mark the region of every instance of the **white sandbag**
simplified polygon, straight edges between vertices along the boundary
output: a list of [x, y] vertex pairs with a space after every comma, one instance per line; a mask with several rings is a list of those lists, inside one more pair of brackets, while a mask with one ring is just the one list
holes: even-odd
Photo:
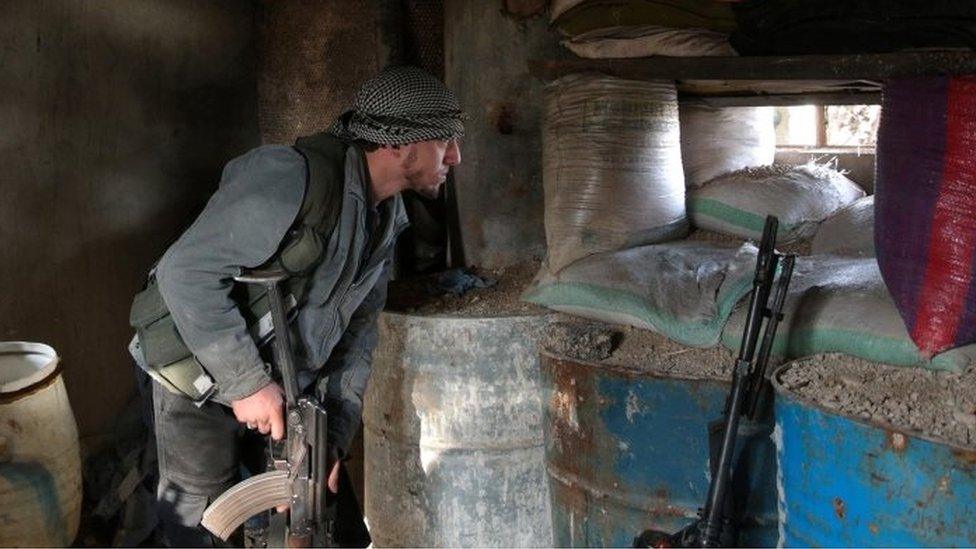
[[550, 16], [550, 22], [554, 22], [564, 13], [574, 7], [584, 2], [586, 0], [551, 0], [549, 8]]
[[[909, 334], [882, 279], [875, 258], [847, 258], [835, 256], [798, 257], [784, 309], [784, 318], [779, 327], [773, 348], [773, 354], [786, 358], [796, 358], [831, 352], [837, 352], [880, 363], [959, 372], [976, 363], [976, 345], [962, 347], [937, 355], [930, 361], [923, 358]], [[729, 319], [722, 336], [723, 345], [737, 352], [745, 320], [747, 300], [743, 300]]]
[[547, 267], [554, 272], [574, 261], [591, 254], [680, 238], [688, 232], [678, 132], [679, 128], [675, 86], [670, 82], [630, 81], [593, 74], [565, 76], [546, 88], [546, 114], [543, 133], [543, 179], [545, 195], [545, 225], [548, 253]]
[[714, 179], [702, 187], [689, 190], [688, 211], [694, 225], [701, 228], [751, 239], [760, 239], [766, 215], [776, 215], [779, 221], [778, 244], [787, 244], [812, 237], [822, 221], [865, 195], [865, 191], [841, 173], [826, 166], [812, 163], [795, 166], [779, 165], [742, 170]]
[[680, 110], [682, 156], [686, 183], [689, 187], [696, 187], [718, 176], [745, 168], [771, 165], [774, 160], [776, 144], [774, 121], [774, 107], [736, 107], [718, 108], [702, 103], [682, 102]]
[[593, 30], [560, 42], [577, 55], [584, 58], [633, 58], [653, 56], [694, 57], [705, 56], [733, 56], [737, 54], [728, 42], [728, 35], [704, 29], [679, 29], [650, 25], [646, 26], [619, 26]]
[[678, 342], [695, 347], [711, 347], [717, 344], [723, 327], [734, 306], [750, 289], [755, 266], [756, 248], [750, 244], [734, 247], [723, 247], [701, 242], [679, 242], [638, 247], [626, 250], [591, 255], [567, 267], [556, 275], [543, 271], [523, 296], [523, 300], [555, 310], [587, 318], [633, 326], [658, 332]]
[[874, 236], [874, 195], [857, 200], [822, 222], [812, 240], [812, 253], [817, 254], [829, 254], [862, 257], [875, 257]]

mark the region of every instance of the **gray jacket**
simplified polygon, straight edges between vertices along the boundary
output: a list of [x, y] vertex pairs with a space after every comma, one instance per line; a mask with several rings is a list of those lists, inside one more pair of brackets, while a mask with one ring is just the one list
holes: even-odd
[[[275, 253], [298, 212], [303, 199], [307, 169], [304, 158], [292, 147], [263, 145], [226, 164], [219, 187], [193, 225], [168, 249], [155, 269], [159, 290], [185, 343], [217, 383], [216, 400], [226, 403], [250, 395], [271, 380], [242, 316], [229, 295], [241, 267], [258, 267]], [[324, 261], [314, 270], [306, 299], [291, 324], [300, 379], [305, 386], [316, 380], [316, 390], [330, 414], [329, 441], [343, 456], [360, 423], [363, 396], [370, 371], [371, 356], [377, 340], [376, 319], [385, 302], [387, 281], [395, 240], [408, 223], [401, 197], [395, 196], [372, 209], [365, 158], [354, 145], [346, 153], [343, 206], [337, 225], [328, 241]]]

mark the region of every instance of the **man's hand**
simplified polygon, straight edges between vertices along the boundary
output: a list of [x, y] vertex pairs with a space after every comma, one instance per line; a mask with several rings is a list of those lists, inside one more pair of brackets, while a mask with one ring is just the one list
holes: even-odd
[[330, 492], [336, 494], [338, 490], [339, 468], [340, 470], [341, 461], [336, 461], [331, 471], [327, 480], [327, 486]]
[[246, 424], [250, 428], [255, 428], [262, 434], [270, 434], [274, 440], [281, 440], [285, 434], [285, 427], [283, 405], [283, 391], [278, 384], [271, 382], [249, 396], [232, 402], [232, 409], [238, 422]]

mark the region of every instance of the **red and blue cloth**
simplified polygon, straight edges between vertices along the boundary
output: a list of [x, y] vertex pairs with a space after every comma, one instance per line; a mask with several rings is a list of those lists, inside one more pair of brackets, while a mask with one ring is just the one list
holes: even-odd
[[878, 139], [875, 214], [875, 236], [878, 262], [883, 277], [913, 340], [925, 356], [976, 341], [976, 284], [974, 280], [976, 253], [976, 76], [915, 78], [886, 82]]

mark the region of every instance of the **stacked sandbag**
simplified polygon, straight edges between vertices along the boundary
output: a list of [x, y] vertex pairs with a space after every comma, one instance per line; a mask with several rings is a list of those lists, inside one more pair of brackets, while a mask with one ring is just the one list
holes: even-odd
[[705, 29], [678, 29], [653, 25], [636, 25], [634, 26], [617, 26], [589, 31], [561, 42], [566, 47], [579, 57], [595, 59], [604, 58], [635, 58], [653, 56], [690, 57], [721, 56], [732, 56], [737, 55], [728, 42], [728, 35]]
[[[976, 364], [976, 344], [946, 352], [929, 359], [923, 355], [912, 341], [886, 288], [874, 258], [848, 258], [833, 256], [798, 257], [783, 311], [784, 317], [779, 327], [772, 351], [775, 355], [785, 358], [796, 358], [831, 352], [837, 352], [875, 362], [901, 366], [912, 366], [938, 370], [961, 372]], [[744, 302], [730, 317], [722, 335], [722, 344], [733, 350], [738, 349], [746, 316]]]
[[861, 257], [875, 257], [874, 230], [874, 196], [867, 196], [852, 203], [825, 220], [819, 227], [811, 242], [811, 250], [813, 254], [828, 254]]
[[956, 77], [930, 77], [890, 81], [885, 84], [878, 140], [875, 229], [878, 262], [884, 278], [912, 338], [925, 356], [976, 341], [976, 181], [976, 163], [973, 156], [976, 145], [976, 76]]
[[584, 2], [586, 0], [551, 0], [549, 8], [550, 22], [555, 22], [564, 13], [574, 7]]
[[545, 227], [548, 251], [547, 268], [554, 273], [572, 262], [591, 254], [681, 238], [687, 233], [688, 223], [685, 211], [685, 191], [682, 172], [676, 92], [672, 82], [630, 81], [593, 74], [565, 76], [546, 88], [546, 107], [543, 137], [543, 179], [545, 195]]
[[795, 166], [778, 165], [741, 170], [712, 180], [701, 187], [689, 190], [688, 211], [693, 224], [700, 228], [749, 239], [761, 239], [765, 217], [771, 214], [779, 218], [778, 244], [788, 244], [812, 237], [821, 222], [839, 210], [865, 196], [865, 191], [841, 173], [827, 166], [812, 163]]
[[748, 0], [732, 4], [738, 29], [732, 36], [733, 46], [744, 55], [840, 54], [851, 53], [882, 53], [910, 49], [932, 48], [949, 49], [976, 47], [976, 2], [965, 0], [816, 0]]
[[587, 318], [652, 330], [680, 343], [696, 347], [710, 347], [717, 344], [724, 325], [735, 304], [750, 290], [755, 267], [756, 249], [751, 243], [733, 247], [722, 247], [702, 242], [684, 242], [646, 246], [592, 255], [565, 268], [557, 274], [542, 271], [535, 282], [523, 295], [523, 300], [555, 310]]
[[680, 107], [681, 139], [682, 157], [686, 183], [690, 187], [697, 187], [718, 176], [741, 169], [771, 165], [774, 160], [776, 145], [774, 117], [775, 112], [773, 107], [738, 107], [718, 108], [703, 103], [683, 102]]
[[550, 7], [550, 20], [553, 27], [566, 36], [577, 36], [593, 30], [623, 25], [654, 25], [678, 29], [692, 28], [705, 29], [728, 34], [736, 27], [730, 3], [716, 0], [554, 0]]

